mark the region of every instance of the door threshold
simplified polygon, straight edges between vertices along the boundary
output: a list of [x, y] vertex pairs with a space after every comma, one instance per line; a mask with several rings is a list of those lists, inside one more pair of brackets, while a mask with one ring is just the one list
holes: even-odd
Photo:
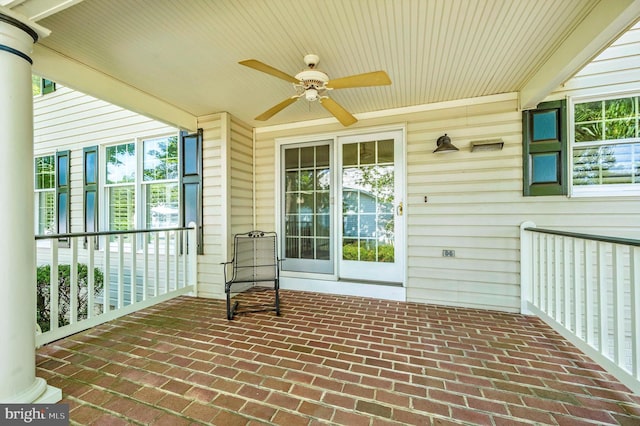
[[399, 282], [377, 281], [371, 280], [352, 279], [348, 278], [338, 278], [338, 282], [352, 283], [357, 284], [364, 284], [375, 285], [386, 286], [399, 287], [403, 287], [403, 283]]

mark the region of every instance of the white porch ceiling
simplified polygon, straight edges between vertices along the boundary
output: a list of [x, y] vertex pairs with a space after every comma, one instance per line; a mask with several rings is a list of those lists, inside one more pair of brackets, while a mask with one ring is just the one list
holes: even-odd
[[[254, 58], [293, 75], [304, 68], [303, 55], [313, 52], [321, 57], [319, 67], [333, 78], [385, 69], [392, 80], [392, 86], [335, 90], [330, 96], [354, 114], [501, 93], [522, 92], [529, 107], [567, 79], [640, 17], [640, 0], [351, 0], [83, 0], [0, 0], [17, 11], [30, 14], [53, 33], [41, 41], [34, 54], [35, 71], [78, 90], [122, 104], [138, 94], [165, 106], [168, 114], [176, 110], [195, 117], [225, 110], [256, 127], [329, 117], [329, 113], [316, 103], [300, 100], [264, 123], [252, 118], [294, 93], [290, 83], [237, 64], [239, 60]], [[99, 83], [106, 80], [129, 90], [127, 96], [113, 96], [113, 85]], [[64, 72], [69, 68], [51, 66], [57, 61], [66, 61], [84, 72]], [[100, 79], [85, 77], [89, 73], [100, 74]], [[144, 101], [133, 109], [144, 110]], [[170, 119], [151, 111], [157, 118]]]

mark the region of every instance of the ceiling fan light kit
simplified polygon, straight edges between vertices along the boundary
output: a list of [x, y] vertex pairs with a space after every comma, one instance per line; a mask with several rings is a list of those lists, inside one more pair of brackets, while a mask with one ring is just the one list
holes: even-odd
[[308, 68], [300, 72], [293, 77], [286, 73], [254, 59], [240, 61], [239, 64], [246, 66], [271, 75], [292, 83], [297, 94], [291, 96], [258, 116], [254, 119], [261, 121], [267, 120], [303, 96], [309, 102], [318, 101], [328, 111], [338, 119], [342, 125], [348, 126], [358, 121], [353, 115], [328, 96], [327, 92], [336, 89], [388, 85], [392, 84], [385, 71], [377, 71], [345, 77], [334, 80], [330, 80], [327, 74], [315, 68], [319, 61], [319, 56], [312, 54], [308, 54], [303, 58]]

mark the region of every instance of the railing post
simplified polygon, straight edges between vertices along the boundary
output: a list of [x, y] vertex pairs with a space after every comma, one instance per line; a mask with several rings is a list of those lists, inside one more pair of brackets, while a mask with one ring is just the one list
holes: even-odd
[[521, 313], [527, 315], [532, 315], [528, 308], [528, 304], [533, 286], [532, 278], [533, 272], [533, 263], [532, 234], [525, 228], [534, 228], [537, 226], [532, 222], [529, 221], [521, 223], [520, 227], [520, 263], [521, 281], [520, 285], [521, 289]]
[[629, 258], [630, 268], [630, 293], [631, 327], [631, 338], [632, 358], [631, 362], [632, 366], [632, 376], [640, 382], [640, 293], [640, 248], [636, 247], [630, 247]]
[[69, 323], [73, 324], [77, 321], [78, 315], [78, 264], [77, 260], [78, 254], [78, 237], [70, 238], [71, 249], [71, 253], [69, 277], [70, 286], [69, 289]]
[[58, 242], [55, 240], [51, 240], [51, 255], [50, 280], [50, 293], [49, 304], [50, 330], [56, 330], [59, 325], [59, 271], [58, 264], [59, 266], [58, 251]]
[[93, 316], [94, 305], [95, 277], [95, 265], [95, 241], [93, 236], [88, 236], [87, 239], [87, 308], [87, 318], [92, 318]]
[[187, 285], [193, 285], [194, 290], [192, 295], [197, 296], [198, 292], [197, 261], [197, 226], [194, 222], [190, 222], [188, 225], [189, 228], [187, 236], [188, 245], [187, 246], [188, 265], [187, 276]]

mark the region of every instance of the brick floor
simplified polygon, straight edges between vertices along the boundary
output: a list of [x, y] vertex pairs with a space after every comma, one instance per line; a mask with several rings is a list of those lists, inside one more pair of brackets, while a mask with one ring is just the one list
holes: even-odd
[[[147, 424], [284, 425], [288, 426], [329, 424], [364, 425], [418, 424], [423, 425], [473, 424], [500, 425], [543, 424], [568, 425], [605, 424], [640, 425], [640, 399], [537, 318], [496, 312], [282, 290], [282, 314], [279, 318], [271, 312], [238, 315], [234, 321], [226, 321], [223, 301], [182, 297], [149, 308], [42, 347], [37, 351], [37, 374], [63, 390], [63, 403], [69, 403], [71, 423], [84, 425]], [[239, 299], [261, 296], [239, 295]]]

